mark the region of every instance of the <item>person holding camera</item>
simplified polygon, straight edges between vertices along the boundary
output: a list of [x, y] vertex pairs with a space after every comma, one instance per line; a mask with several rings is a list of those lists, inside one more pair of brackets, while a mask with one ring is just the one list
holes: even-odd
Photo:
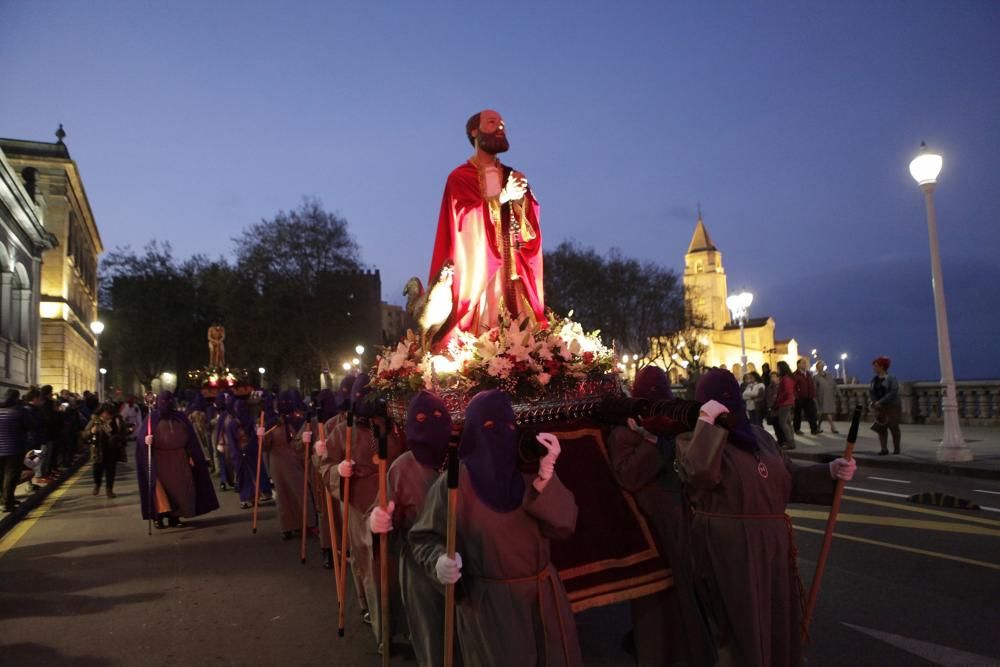
[[869, 393], [870, 403], [875, 415], [875, 420], [871, 428], [878, 433], [880, 445], [879, 456], [889, 455], [887, 447], [888, 436], [891, 432], [893, 443], [893, 454], [900, 455], [900, 444], [901, 434], [899, 426], [901, 417], [901, 401], [899, 395], [899, 387], [897, 379], [887, 373], [892, 361], [887, 357], [881, 356], [873, 360], [872, 365], [874, 376], [870, 384]]
[[128, 435], [128, 428], [109, 402], [99, 407], [84, 429], [84, 438], [90, 445], [93, 464], [93, 475], [94, 483], [93, 496], [99, 494], [103, 479], [107, 498], [115, 498], [114, 486], [117, 464], [126, 460], [126, 442]]

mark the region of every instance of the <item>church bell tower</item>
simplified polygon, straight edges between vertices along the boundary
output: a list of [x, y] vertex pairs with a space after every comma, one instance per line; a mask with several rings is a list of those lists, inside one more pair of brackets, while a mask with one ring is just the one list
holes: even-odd
[[731, 322], [726, 304], [727, 292], [727, 280], [722, 263], [722, 255], [712, 241], [704, 224], [699, 206], [697, 222], [692, 239], [685, 257], [685, 268], [683, 278], [685, 293], [694, 322], [697, 326], [719, 331]]

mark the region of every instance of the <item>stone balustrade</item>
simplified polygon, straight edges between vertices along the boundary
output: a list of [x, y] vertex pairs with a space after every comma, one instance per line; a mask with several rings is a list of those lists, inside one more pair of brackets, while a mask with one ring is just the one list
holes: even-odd
[[[959, 416], [963, 425], [1000, 425], [1000, 379], [979, 381], [956, 381]], [[900, 382], [900, 391], [903, 423], [938, 424], [943, 421], [941, 402], [944, 391], [943, 384], [936, 382]], [[861, 406], [864, 419], [874, 418], [868, 404], [868, 384], [838, 385], [837, 408], [836, 418], [847, 419], [856, 406]]]

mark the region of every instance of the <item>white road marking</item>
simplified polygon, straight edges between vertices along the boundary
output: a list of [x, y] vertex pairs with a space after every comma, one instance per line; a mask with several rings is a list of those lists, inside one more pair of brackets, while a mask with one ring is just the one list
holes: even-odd
[[842, 622], [846, 626], [907, 652], [944, 667], [993, 666], [1000, 666], [1000, 659], [968, 652], [957, 649], [903, 636]]
[[979, 489], [973, 489], [974, 492], [989, 494], [994, 495], [1000, 495], [1000, 491], [996, 491]]
[[861, 488], [862, 487], [845, 486], [844, 488], [854, 491], [858, 491], [868, 493], [888, 496], [900, 498], [909, 498], [910, 494], [905, 494], [883, 491]]
[[903, 484], [910, 484], [911, 482], [906, 480], [902, 480], [873, 476], [866, 477], [869, 479], [890, 482], [898, 483]]
[[981, 511], [982, 510], [1000, 513], [1000, 508], [996, 508], [984, 506], [980, 506]]

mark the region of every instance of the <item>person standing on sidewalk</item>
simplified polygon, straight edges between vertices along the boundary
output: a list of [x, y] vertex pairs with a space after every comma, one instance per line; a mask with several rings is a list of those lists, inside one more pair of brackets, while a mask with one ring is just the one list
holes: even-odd
[[784, 361], [778, 361], [777, 366], [777, 378], [772, 377], [772, 383], [777, 383], [778, 387], [775, 395], [774, 410], [777, 415], [777, 423], [775, 427], [778, 443], [782, 449], [789, 450], [795, 449], [795, 442], [793, 426], [792, 413], [795, 402], [795, 383], [789, 365]]
[[816, 400], [818, 412], [818, 420], [821, 421], [825, 418], [830, 428], [831, 433], [835, 434], [839, 433], [834, 424], [833, 417], [837, 409], [837, 398], [839, 390], [834, 379], [826, 371], [825, 361], [819, 360], [816, 363], [816, 373], [814, 377], [816, 392]]
[[106, 403], [99, 407], [84, 430], [84, 436], [90, 444], [93, 463], [94, 495], [99, 495], [103, 477], [105, 483], [107, 498], [116, 498], [113, 490], [118, 462], [125, 460], [125, 451], [128, 428], [122, 418], [118, 416], [112, 404]]
[[816, 389], [814, 381], [808, 369], [809, 363], [807, 359], [801, 357], [797, 362], [797, 368], [793, 376], [795, 387], [794, 422], [794, 431], [796, 435], [801, 435], [801, 425], [803, 413], [810, 426], [811, 435], [822, 433], [817, 424], [816, 397]]
[[892, 361], [887, 357], [881, 356], [873, 360], [872, 365], [874, 376], [870, 385], [869, 394], [871, 405], [875, 415], [875, 421], [871, 427], [878, 433], [880, 448], [878, 455], [883, 456], [889, 453], [887, 448], [888, 434], [892, 433], [893, 447], [893, 454], [900, 454], [900, 443], [901, 435], [899, 426], [901, 415], [901, 405], [898, 382], [894, 376], [887, 374]]
[[9, 388], [0, 411], [0, 477], [2, 484], [3, 512], [11, 512], [16, 508], [15, 494], [27, 445], [28, 423], [24, 408], [21, 404], [19, 391]]

